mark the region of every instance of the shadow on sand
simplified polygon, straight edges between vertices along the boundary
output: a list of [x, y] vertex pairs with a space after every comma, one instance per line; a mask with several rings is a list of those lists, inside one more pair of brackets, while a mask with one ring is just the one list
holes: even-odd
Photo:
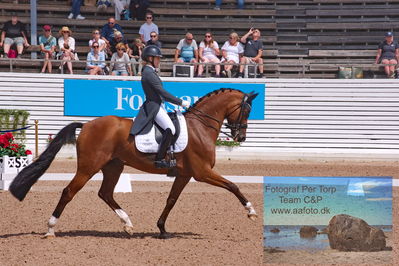
[[[141, 232], [133, 233], [133, 235], [130, 235], [125, 232], [116, 232], [89, 230], [75, 230], [71, 231], [56, 232], [56, 238], [65, 237], [93, 237], [106, 238], [135, 239], [154, 238], [159, 239], [159, 233], [153, 232]], [[172, 232], [167, 234], [167, 238], [176, 239], [203, 239], [200, 234], [189, 232]], [[22, 233], [8, 234], [0, 235], [0, 239], [5, 239], [14, 237], [25, 236], [33, 235], [44, 236], [45, 233], [31, 232], [29, 233]]]

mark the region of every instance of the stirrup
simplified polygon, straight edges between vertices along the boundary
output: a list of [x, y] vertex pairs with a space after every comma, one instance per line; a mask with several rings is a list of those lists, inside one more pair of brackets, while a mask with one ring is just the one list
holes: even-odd
[[171, 168], [170, 162], [165, 160], [166, 159], [161, 159], [163, 160], [158, 160], [154, 161], [154, 164], [156, 168]]

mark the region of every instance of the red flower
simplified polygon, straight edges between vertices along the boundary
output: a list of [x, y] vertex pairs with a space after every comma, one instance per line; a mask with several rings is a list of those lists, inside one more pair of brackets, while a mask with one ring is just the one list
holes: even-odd
[[31, 155], [33, 153], [29, 150], [26, 150], [25, 154], [27, 155]]

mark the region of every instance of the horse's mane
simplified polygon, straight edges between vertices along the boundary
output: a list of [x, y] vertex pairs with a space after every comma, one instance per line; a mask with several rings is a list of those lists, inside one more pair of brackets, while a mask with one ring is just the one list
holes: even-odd
[[191, 106], [190, 107], [185, 113], [189, 112], [204, 100], [210, 97], [211, 96], [216, 95], [222, 92], [229, 91], [229, 92], [233, 91], [237, 91], [242, 93], [243, 92], [237, 89], [229, 88], [221, 88], [219, 89], [218, 89], [208, 93], [200, 98]]

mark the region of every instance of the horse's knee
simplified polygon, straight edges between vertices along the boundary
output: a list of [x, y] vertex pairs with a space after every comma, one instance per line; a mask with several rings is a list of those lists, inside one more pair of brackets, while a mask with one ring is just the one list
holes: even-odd
[[61, 197], [63, 200], [68, 202], [72, 200], [72, 198], [71, 191], [69, 187], [65, 187], [67, 188], [64, 188], [62, 193], [62, 197]]

